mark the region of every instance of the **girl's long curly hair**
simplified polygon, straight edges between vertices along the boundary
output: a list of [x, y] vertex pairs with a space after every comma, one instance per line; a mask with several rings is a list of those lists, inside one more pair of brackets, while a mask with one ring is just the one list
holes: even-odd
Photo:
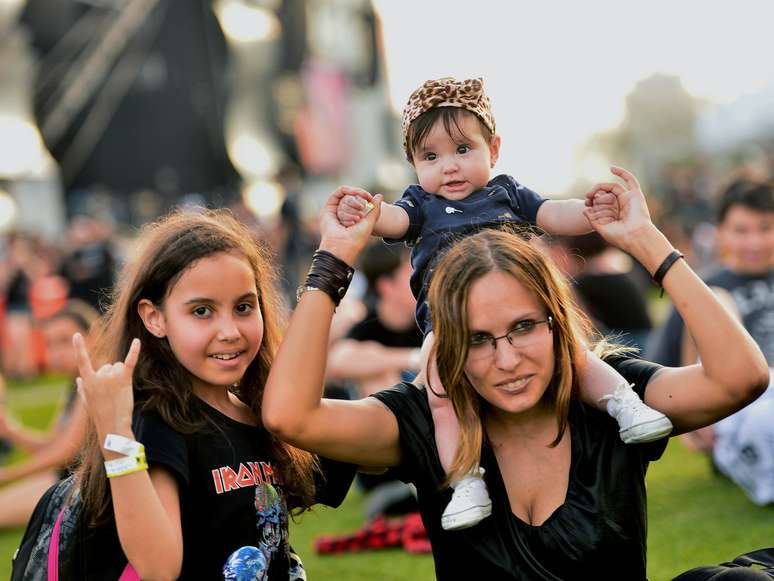
[[[139, 250], [135, 259], [124, 268], [114, 289], [108, 310], [96, 325], [93, 338], [95, 366], [124, 359], [133, 338], [141, 339], [142, 347], [133, 378], [135, 404], [142, 412], [155, 411], [171, 427], [181, 433], [188, 434], [213, 427], [195, 405], [191, 374], [176, 359], [167, 340], [155, 337], [146, 328], [138, 313], [138, 303], [144, 298], [160, 306], [183, 273], [200, 259], [222, 252], [234, 252], [244, 257], [254, 272], [259, 304], [264, 323], [263, 337], [259, 351], [248, 367], [235, 394], [260, 418], [263, 388], [282, 335], [287, 311], [276, 286], [276, 271], [270, 252], [227, 210], [212, 210], [189, 212], [178, 210], [143, 228], [139, 237]], [[316, 457], [282, 442], [265, 431], [268, 453], [278, 468], [290, 508], [302, 511], [314, 504], [315, 474], [320, 469]], [[86, 443], [78, 473], [84, 508], [92, 525], [112, 519], [112, 505], [99, 442], [92, 428]]]

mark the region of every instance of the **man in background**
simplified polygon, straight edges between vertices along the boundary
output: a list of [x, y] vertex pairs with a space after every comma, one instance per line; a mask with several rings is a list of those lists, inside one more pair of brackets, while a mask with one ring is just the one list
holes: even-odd
[[[718, 253], [721, 266], [703, 279], [728, 302], [728, 308], [736, 312], [745, 327], [764, 353], [770, 368], [774, 367], [774, 184], [740, 181], [731, 185], [721, 197], [718, 209]], [[712, 454], [713, 466], [740, 486], [754, 503], [761, 505], [774, 504], [774, 388], [770, 387], [760, 398], [735, 414], [710, 427], [684, 435], [683, 440], [690, 448]], [[696, 350], [690, 335], [685, 333], [682, 321], [673, 308], [666, 322], [656, 335], [648, 358], [669, 366], [691, 365], [696, 361]]]
[[[367, 280], [368, 288], [365, 299], [366, 316], [351, 328], [345, 338], [333, 343], [329, 351], [326, 382], [331, 383], [345, 381], [356, 387], [356, 397], [363, 397], [404, 380], [412, 380], [420, 366], [420, 351], [422, 336], [415, 321], [415, 300], [409, 286], [411, 268], [407, 248], [398, 245], [388, 246], [380, 241], [375, 241], [365, 250], [361, 258], [359, 269]], [[379, 515], [401, 515], [418, 509], [410, 486], [400, 481], [389, 471], [382, 474], [358, 474], [358, 483], [367, 493], [365, 501], [365, 519], [369, 521]]]
[[403, 248], [375, 242], [363, 252], [360, 269], [369, 284], [365, 300], [367, 309], [364, 319], [352, 327], [345, 338], [333, 344], [329, 352], [326, 378], [328, 382], [345, 381], [353, 382], [357, 387], [358, 395], [362, 397], [406, 379], [412, 379], [420, 364], [419, 349], [423, 340], [415, 321], [415, 301], [409, 286], [411, 268], [407, 251]]
[[[774, 186], [770, 183], [759, 183], [747, 181], [736, 181], [722, 194], [717, 211], [717, 230], [719, 267], [703, 278], [712, 289], [728, 294], [739, 311], [743, 324], [762, 350], [771, 367], [774, 363]], [[653, 337], [647, 358], [667, 366], [677, 366], [695, 363], [695, 350], [689, 336], [684, 333], [684, 324], [673, 307], [665, 323]]]

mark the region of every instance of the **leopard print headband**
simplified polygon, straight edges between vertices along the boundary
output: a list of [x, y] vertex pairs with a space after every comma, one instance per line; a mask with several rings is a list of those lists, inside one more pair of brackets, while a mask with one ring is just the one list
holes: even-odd
[[408, 157], [412, 157], [408, 149], [407, 137], [409, 126], [422, 114], [435, 108], [445, 106], [462, 108], [477, 115], [488, 129], [495, 134], [495, 122], [491, 109], [489, 97], [483, 92], [483, 78], [468, 79], [460, 81], [450, 77], [426, 81], [410, 95], [409, 99], [403, 111], [402, 120], [403, 144]]

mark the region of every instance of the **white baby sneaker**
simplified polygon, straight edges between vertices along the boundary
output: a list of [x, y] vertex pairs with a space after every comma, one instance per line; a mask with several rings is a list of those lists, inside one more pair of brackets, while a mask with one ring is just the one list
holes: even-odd
[[669, 434], [673, 428], [671, 421], [662, 413], [646, 405], [627, 383], [621, 383], [613, 393], [600, 397], [599, 402], [607, 401], [607, 411], [618, 423], [620, 436], [624, 443], [628, 444], [649, 442], [657, 440]]
[[490, 515], [492, 505], [486, 485], [483, 479], [484, 469], [479, 467], [475, 472], [467, 475], [458, 482], [452, 484], [454, 491], [451, 500], [444, 511], [442, 517], [442, 527], [446, 530], [459, 530], [474, 526]]

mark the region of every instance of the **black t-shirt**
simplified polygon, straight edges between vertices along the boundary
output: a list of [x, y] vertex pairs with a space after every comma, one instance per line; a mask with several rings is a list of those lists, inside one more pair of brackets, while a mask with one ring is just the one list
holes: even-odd
[[[376, 310], [372, 308], [367, 313], [363, 320], [354, 325], [350, 330], [347, 337], [357, 341], [374, 341], [389, 348], [421, 348], [423, 338], [418, 326], [413, 319], [407, 329], [397, 330], [386, 327], [379, 318]], [[366, 490], [371, 490], [377, 486], [395, 480], [394, 474], [389, 470], [384, 474], [373, 474], [359, 473], [357, 477], [359, 485]], [[415, 376], [415, 371], [406, 369], [401, 373], [400, 380], [411, 381]], [[407, 508], [416, 511], [415, 504], [409, 500], [406, 504], [398, 505], [398, 509]]]
[[587, 273], [577, 277], [575, 281], [575, 287], [591, 317], [610, 331], [621, 331], [644, 330], [650, 329], [652, 325], [648, 313], [645, 298], [630, 275], [623, 273]]
[[[492, 502], [492, 515], [474, 527], [460, 531], [444, 531], [441, 527], [441, 514], [451, 498], [451, 489], [439, 488], [445, 476], [438, 457], [429, 405], [424, 391], [409, 384], [401, 384], [374, 395], [394, 413], [399, 424], [402, 460], [397, 472], [403, 480], [415, 484], [423, 520], [432, 544], [437, 577], [440, 581], [463, 579], [511, 580], [562, 579], [645, 579], [647, 526], [645, 475], [648, 463], [659, 458], [666, 447], [667, 439], [643, 445], [625, 445], [619, 438], [617, 422], [606, 414], [574, 400], [570, 407], [571, 462], [566, 500], [541, 526], [531, 526], [512, 514], [503, 481], [493, 452], [486, 442], [482, 448], [481, 462]], [[636, 359], [610, 359], [640, 394], [659, 366]]]
[[[265, 579], [269, 581], [296, 579], [303, 570], [300, 560], [291, 549], [288, 538], [288, 514], [277, 467], [269, 456], [266, 442], [267, 434], [263, 429], [235, 421], [195, 398], [204, 415], [212, 422], [213, 427], [191, 434], [180, 434], [167, 425], [156, 412], [135, 416], [134, 429], [136, 438], [144, 444], [149, 465], [164, 466], [178, 480], [184, 548], [181, 580], [251, 579]], [[84, 564], [83, 579], [104, 579], [106, 568], [125, 565], [114, 525], [94, 534]], [[325, 461], [325, 484], [318, 488], [317, 501], [333, 506], [341, 503], [356, 471], [353, 466]]]
[[[742, 323], [761, 349], [770, 366], [774, 366], [774, 269], [760, 275], [743, 275], [737, 274], [726, 268], [722, 268], [703, 278], [708, 286], [725, 289], [731, 294], [742, 318]], [[682, 341], [684, 330], [684, 324], [678, 312], [673, 307], [668, 317], [662, 326], [655, 333], [648, 346], [647, 357], [663, 365], [670, 366], [680, 366]]]
[[422, 336], [418, 327], [413, 320], [407, 328], [398, 330], [392, 329], [387, 327], [382, 323], [374, 309], [369, 309], [364, 319], [353, 326], [348, 333], [347, 337], [354, 340], [361, 341], [375, 341], [387, 347], [396, 348], [414, 348], [421, 347], [422, 343]]

